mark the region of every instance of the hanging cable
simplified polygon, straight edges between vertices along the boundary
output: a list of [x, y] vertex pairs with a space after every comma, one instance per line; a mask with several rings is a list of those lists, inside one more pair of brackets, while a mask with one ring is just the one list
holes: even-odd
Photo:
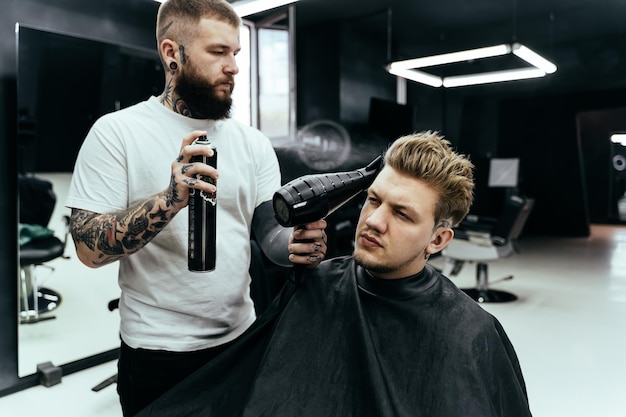
[[391, 62], [392, 58], [391, 59], [392, 39], [392, 8], [389, 6], [387, 9], [387, 63]]
[[513, 22], [512, 20], [513, 29], [512, 42], [516, 42], [517, 40], [517, 24], [518, 6], [518, 2], [517, 0], [513, 0]]

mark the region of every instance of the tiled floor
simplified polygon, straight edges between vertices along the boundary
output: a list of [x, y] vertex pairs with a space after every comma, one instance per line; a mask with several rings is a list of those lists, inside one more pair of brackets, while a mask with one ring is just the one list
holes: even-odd
[[[517, 294], [518, 300], [509, 303], [481, 305], [501, 321], [516, 348], [525, 377], [532, 411], [535, 417], [626, 417], [626, 403], [623, 399], [626, 391], [626, 226], [593, 225], [590, 238], [551, 238], [525, 237], [519, 243], [521, 253], [490, 265], [490, 280], [513, 273], [515, 279], [498, 283], [493, 287]], [[39, 386], [0, 398], [0, 416], [120, 417], [121, 413], [113, 385], [97, 393], [91, 391], [91, 387], [115, 373], [115, 361], [64, 377], [62, 383], [49, 388]], [[474, 265], [468, 264], [453, 281], [462, 288], [474, 286]], [[102, 333], [115, 333], [110, 317], [100, 326], [94, 317], [88, 317], [92, 326], [100, 327]], [[115, 278], [102, 277], [101, 281], [114, 282]], [[441, 258], [435, 258], [433, 264], [441, 263]]]

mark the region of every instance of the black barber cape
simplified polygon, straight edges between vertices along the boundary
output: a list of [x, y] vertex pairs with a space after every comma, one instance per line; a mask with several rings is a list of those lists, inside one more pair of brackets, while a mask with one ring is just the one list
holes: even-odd
[[179, 384], [140, 413], [141, 417], [167, 416], [270, 417], [413, 417], [530, 416], [525, 385], [515, 352], [500, 323], [446, 278], [428, 266], [419, 274], [402, 280], [383, 280], [374, 278], [348, 256], [323, 262], [318, 268], [305, 270], [298, 286], [289, 282], [269, 308], [229, 349]]

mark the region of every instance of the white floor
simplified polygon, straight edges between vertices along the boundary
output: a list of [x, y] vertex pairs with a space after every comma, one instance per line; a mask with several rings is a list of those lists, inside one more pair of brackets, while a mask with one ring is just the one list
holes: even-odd
[[[68, 259], [58, 258], [45, 264], [54, 268], [36, 267], [38, 286], [50, 289], [60, 294], [61, 302], [54, 310], [41, 316], [56, 318], [32, 324], [23, 324], [18, 327], [19, 339], [18, 343], [19, 375], [24, 376], [35, 373], [37, 364], [49, 362], [55, 365], [64, 364], [108, 350], [119, 347], [118, 329], [119, 325], [119, 316], [117, 312], [108, 310], [108, 302], [119, 297], [120, 291], [117, 282], [118, 265], [114, 264], [95, 269], [84, 266], [77, 258], [74, 245], [70, 236], [66, 245], [65, 255]], [[54, 190], [57, 196], [57, 202], [48, 227], [54, 231], [56, 236], [62, 239], [65, 231], [64, 215], [70, 215], [70, 210], [64, 206], [71, 173], [46, 173], [37, 175], [52, 181]]]
[[[548, 238], [526, 237], [520, 241], [520, 254], [490, 265], [490, 280], [513, 273], [515, 279], [495, 284], [494, 288], [511, 292], [519, 297], [517, 301], [500, 304], [480, 304], [502, 322], [517, 351], [527, 384], [531, 409], [535, 417], [622, 417], [626, 416], [626, 308], [626, 227], [593, 225], [591, 238]], [[113, 385], [97, 393], [90, 391], [94, 385], [115, 373], [115, 361], [63, 377], [62, 383], [49, 388], [39, 386], [0, 398], [0, 416], [107, 417], [122, 416]], [[474, 265], [468, 264], [454, 280], [461, 288], [474, 286]], [[101, 332], [115, 332], [108, 320], [100, 328]], [[95, 317], [83, 317], [94, 326], [99, 327]], [[441, 262], [438, 257], [433, 263]]]

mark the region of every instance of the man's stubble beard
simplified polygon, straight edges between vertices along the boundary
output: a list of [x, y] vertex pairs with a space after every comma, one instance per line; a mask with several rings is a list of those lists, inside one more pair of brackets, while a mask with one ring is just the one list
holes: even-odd
[[[190, 70], [188, 66], [186, 71], [182, 71], [176, 81], [176, 85], [174, 91], [175, 95], [182, 101], [175, 104], [176, 110], [182, 114], [195, 119], [203, 119], [220, 120], [230, 117], [232, 102], [232, 97], [229, 93], [224, 99], [216, 94], [216, 85], [209, 82], [201, 77], [193, 70]], [[223, 80], [218, 80], [217, 85], [221, 85]]]
[[368, 261], [358, 255], [356, 251], [353, 253], [353, 257], [357, 265], [362, 267], [371, 272], [378, 273], [388, 273], [393, 271], [393, 268], [390, 266], [378, 263]]
[[421, 255], [418, 253], [402, 261], [398, 261], [394, 264], [387, 262], [376, 260], [375, 258], [372, 260], [367, 256], [368, 252], [361, 248], [362, 256], [359, 252], [359, 250], [356, 246], [352, 256], [355, 262], [360, 266], [371, 272], [382, 274], [390, 273], [400, 269], [411, 263]]

